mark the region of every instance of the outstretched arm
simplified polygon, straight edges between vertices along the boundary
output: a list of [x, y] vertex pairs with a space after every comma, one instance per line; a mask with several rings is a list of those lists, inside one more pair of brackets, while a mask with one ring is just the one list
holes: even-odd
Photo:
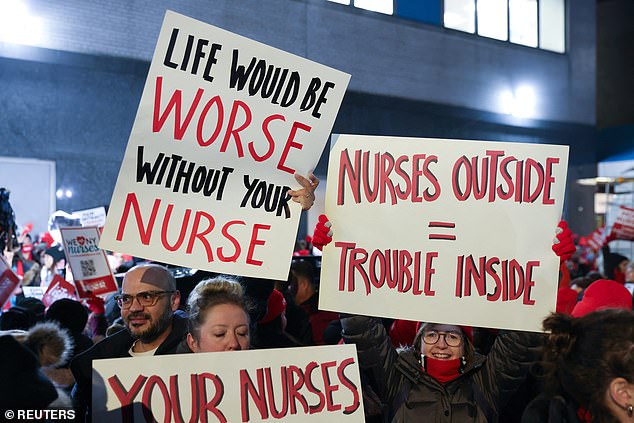
[[314, 192], [319, 184], [319, 179], [314, 174], [310, 173], [308, 179], [299, 174], [294, 175], [296, 181], [300, 184], [302, 188], [295, 190], [289, 190], [288, 193], [291, 197], [293, 201], [301, 204], [303, 210], [307, 210], [311, 208], [315, 200]]

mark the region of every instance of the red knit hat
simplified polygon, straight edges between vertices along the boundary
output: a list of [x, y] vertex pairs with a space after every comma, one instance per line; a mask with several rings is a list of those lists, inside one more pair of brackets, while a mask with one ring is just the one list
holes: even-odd
[[390, 327], [389, 334], [393, 346], [397, 348], [404, 345], [413, 345], [416, 334], [420, 324], [414, 321], [397, 319], [392, 322]]
[[582, 300], [576, 304], [571, 314], [574, 317], [580, 317], [597, 310], [612, 308], [632, 309], [632, 295], [625, 286], [613, 280], [601, 279], [592, 283], [585, 291]]
[[278, 290], [274, 289], [271, 293], [268, 299], [267, 306], [267, 311], [264, 317], [257, 322], [260, 323], [267, 323], [273, 320], [279, 316], [285, 311], [286, 307], [286, 301], [282, 293]]

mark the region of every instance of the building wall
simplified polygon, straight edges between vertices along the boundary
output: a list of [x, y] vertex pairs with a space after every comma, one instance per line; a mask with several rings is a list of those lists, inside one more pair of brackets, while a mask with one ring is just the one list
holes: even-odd
[[597, 108], [598, 112], [597, 123], [599, 127], [604, 128], [625, 125], [634, 125], [634, 105], [632, 101], [634, 94], [634, 34], [634, 2], [627, 0], [598, 1], [597, 12], [597, 26], [600, 30], [597, 35], [597, 56], [598, 60], [597, 71]]
[[[571, 146], [566, 213], [574, 229], [582, 233], [593, 226], [591, 195], [571, 181], [596, 174], [594, 67], [594, 1], [574, 0], [569, 11], [571, 16], [569, 54], [562, 55], [484, 39], [317, 0], [217, 0], [212, 3], [197, 1], [184, 2], [116, 0], [104, 3], [65, 0], [53, 2], [30, 1], [30, 9], [42, 17], [50, 35], [40, 48], [0, 44], [0, 156], [34, 158], [56, 161], [57, 187], [70, 187], [77, 193], [73, 198], [58, 200], [57, 208], [70, 211], [109, 204], [165, 8], [177, 11], [353, 74], [333, 132], [384, 135], [472, 139], [567, 144]], [[492, 98], [497, 86], [532, 79], [543, 95], [540, 105], [540, 119], [520, 120], [496, 113]], [[327, 153], [315, 172], [325, 178]], [[20, 180], [0, 181], [0, 185], [19, 186]], [[300, 234], [308, 229], [305, 220]]]
[[352, 75], [350, 87], [353, 91], [440, 103], [492, 112], [499, 112], [498, 95], [500, 90], [525, 83], [534, 86], [538, 99], [536, 119], [589, 124], [595, 124], [595, 78], [596, 74], [595, 29], [595, 0], [568, 1], [568, 54], [559, 54], [484, 38], [319, 0], [216, 0], [209, 2], [199, 0], [185, 1], [163, 0], [113, 0], [106, 2], [89, 2], [81, 0], [28, 0], [30, 10], [41, 19], [46, 36], [38, 45], [48, 49], [128, 58], [150, 61], [165, 10], [169, 9], [336, 68]]

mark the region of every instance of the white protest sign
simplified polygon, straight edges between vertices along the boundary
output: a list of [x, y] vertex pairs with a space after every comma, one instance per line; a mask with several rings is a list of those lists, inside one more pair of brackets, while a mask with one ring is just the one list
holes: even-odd
[[223, 273], [286, 280], [301, 212], [299, 204], [290, 200], [287, 190], [300, 188], [293, 175], [297, 173], [306, 176], [316, 165], [328, 138], [349, 80], [349, 75], [190, 18], [167, 11], [111, 202], [101, 242], [102, 248], [162, 262]]
[[25, 297], [30, 297], [35, 298], [41, 300], [45, 293], [44, 288], [40, 286], [23, 286], [22, 289], [23, 292]]
[[73, 212], [73, 215], [79, 217], [81, 225], [84, 227], [95, 226], [100, 228], [104, 226], [106, 219], [106, 214], [105, 207], [97, 207]]
[[364, 422], [363, 404], [356, 348], [351, 345], [222, 352], [189, 354], [101, 360], [93, 360], [93, 422], [128, 421], [132, 414], [135, 421], [245, 422]]
[[551, 249], [557, 224], [561, 216], [567, 172], [568, 146], [492, 142], [341, 135], [331, 151], [326, 192], [326, 214], [333, 225], [334, 239], [323, 251], [320, 291], [320, 309], [419, 321], [536, 331], [540, 331], [543, 318], [555, 308], [558, 279], [559, 259]]
[[116, 292], [118, 288], [107, 259], [105, 252], [98, 247], [100, 234], [97, 227], [67, 227], [60, 229], [67, 261], [72, 271], [74, 283], [80, 298], [88, 298], [90, 294], [101, 295]]

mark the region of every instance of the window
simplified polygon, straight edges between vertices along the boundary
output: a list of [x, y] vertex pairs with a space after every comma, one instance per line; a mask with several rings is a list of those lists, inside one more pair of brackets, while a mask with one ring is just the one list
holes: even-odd
[[413, 20], [438, 26], [442, 25], [442, 6], [440, 0], [398, 0], [396, 3], [396, 7], [395, 14], [400, 17], [411, 20]]
[[566, 0], [327, 0], [329, 1], [386, 14], [395, 14], [400, 17], [499, 40], [531, 47], [535, 47], [560, 53], [565, 53]]
[[539, 27], [539, 48], [561, 53], [565, 52], [565, 7], [564, 0], [540, 0], [539, 15], [540, 26]]
[[520, 44], [532, 47], [537, 47], [537, 0], [509, 0], [510, 31], [510, 41], [514, 43]]
[[444, 5], [444, 13], [443, 18], [445, 27], [471, 33], [475, 33], [475, 5], [474, 0], [445, 0]]
[[394, 4], [393, 0], [354, 0], [354, 6], [360, 8], [377, 12], [387, 14], [393, 14], [393, 8]]
[[501, 40], [508, 40], [508, 25], [507, 0], [477, 0], [477, 21], [478, 35]]
[[[393, 14], [394, 0], [352, 0], [355, 7], [386, 14]], [[347, 5], [351, 5], [351, 0], [328, 0], [328, 1]]]

